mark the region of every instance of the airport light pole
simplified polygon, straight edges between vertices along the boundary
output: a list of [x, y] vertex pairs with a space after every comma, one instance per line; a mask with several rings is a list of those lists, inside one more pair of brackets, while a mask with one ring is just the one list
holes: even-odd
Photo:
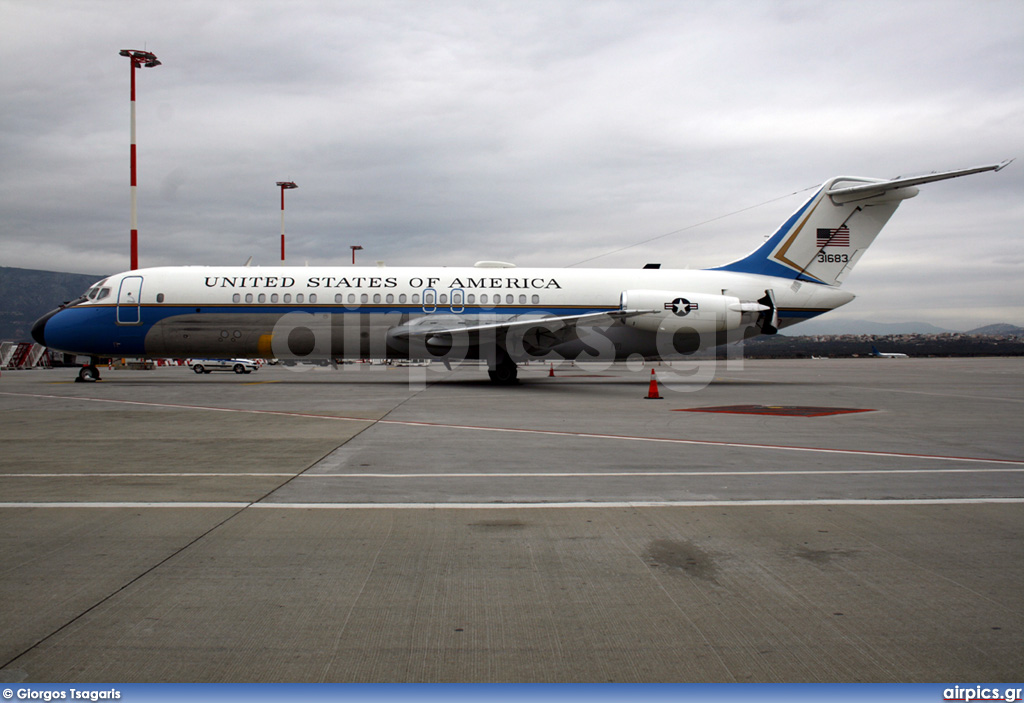
[[350, 248], [352, 251], [352, 262], [353, 266], [356, 263], [355, 258], [356, 257], [355, 252], [358, 250], [362, 250], [363, 248], [362, 246], [358, 245], [351, 245]]
[[130, 270], [138, 269], [137, 192], [136, 131], [136, 83], [135, 72], [136, 68], [145, 67], [149, 68], [161, 65], [161, 63], [153, 53], [142, 50], [120, 50], [119, 55], [130, 58], [131, 70], [130, 95], [130, 185], [131, 211], [130, 218]]
[[285, 190], [292, 189], [296, 189], [298, 186], [293, 182], [277, 182], [277, 186], [281, 187], [281, 237], [280, 241], [281, 259], [282, 265], [285, 260], [285, 194]]

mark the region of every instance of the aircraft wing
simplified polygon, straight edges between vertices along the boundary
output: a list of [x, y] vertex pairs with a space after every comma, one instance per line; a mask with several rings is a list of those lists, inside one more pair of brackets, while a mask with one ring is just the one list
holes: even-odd
[[900, 177], [887, 181], [872, 182], [830, 189], [825, 193], [835, 201], [840, 203], [877, 196], [889, 191], [983, 172], [1001, 170], [1011, 163], [1014, 159], [1009, 159], [1000, 163], [976, 167], [910, 177]]
[[418, 339], [429, 342], [431, 338], [441, 338], [451, 335], [467, 335], [471, 345], [478, 344], [482, 337], [490, 337], [501, 341], [511, 332], [518, 333], [530, 353], [539, 354], [557, 345], [575, 339], [577, 326], [581, 323], [620, 319], [657, 311], [651, 310], [614, 310], [561, 316], [553, 315], [541, 316], [525, 315], [490, 321], [482, 321], [477, 317], [467, 317], [452, 315], [420, 317], [406, 325], [391, 331], [393, 337], [406, 340]]

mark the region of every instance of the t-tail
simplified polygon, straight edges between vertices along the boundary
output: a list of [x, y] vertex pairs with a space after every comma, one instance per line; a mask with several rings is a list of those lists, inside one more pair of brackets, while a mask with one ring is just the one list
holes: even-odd
[[828, 285], [840, 285], [888, 221], [902, 201], [918, 194], [918, 185], [983, 172], [1000, 170], [1010, 163], [1011, 159], [997, 164], [911, 177], [900, 177], [889, 180], [842, 176], [830, 179], [780, 227], [778, 231], [756, 250], [743, 258], [714, 270], [768, 275]]

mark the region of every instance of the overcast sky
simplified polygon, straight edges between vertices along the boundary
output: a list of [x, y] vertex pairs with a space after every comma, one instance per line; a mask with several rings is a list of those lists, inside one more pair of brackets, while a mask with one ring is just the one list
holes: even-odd
[[[129, 267], [129, 60], [118, 55], [120, 49], [148, 49], [164, 63], [137, 73], [140, 266], [192, 264], [279, 266], [280, 179], [300, 186], [286, 195], [288, 264], [347, 265], [355, 243], [360, 263], [463, 265], [490, 258], [528, 266], [639, 267], [648, 262], [695, 269], [727, 263], [751, 251], [812, 193], [805, 190], [835, 175], [885, 177], [995, 163], [1024, 153], [1024, 1], [900, 2], [469, 1], [345, 2], [0, 0], [2, 108], [0, 112], [0, 265], [101, 274]], [[1023, 158], [1003, 171], [932, 184], [902, 206], [845, 284], [859, 298], [831, 317], [925, 321], [958, 330], [998, 321], [1024, 325], [1024, 162]]]

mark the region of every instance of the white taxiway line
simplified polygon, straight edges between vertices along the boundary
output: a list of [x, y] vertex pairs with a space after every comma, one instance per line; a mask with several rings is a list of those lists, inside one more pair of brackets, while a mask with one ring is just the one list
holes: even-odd
[[0, 395], [48, 399], [119, 404], [160, 408], [263, 415], [373, 424], [440, 429], [511, 433], [578, 438], [706, 446], [731, 448], [875, 457], [922, 459], [955, 462], [1024, 465], [1024, 460], [937, 455], [913, 453], [749, 443], [595, 433], [522, 428], [496, 427], [415, 421], [390, 420], [268, 410], [246, 409], [113, 399], [74, 397], [45, 394], [15, 393], [0, 391]]
[[409, 473], [397, 474], [375, 473], [305, 473], [296, 477], [305, 479], [320, 478], [396, 478], [400, 479], [421, 478], [457, 479], [470, 478], [591, 478], [614, 477], [704, 477], [727, 476], [782, 476], [827, 475], [890, 474], [993, 473], [1024, 473], [1024, 468], [957, 468], [953, 469], [894, 469], [806, 470], [724, 471], [661, 471], [615, 472], [509, 472], [425, 473]]
[[933, 498], [929, 499], [831, 499], [664, 501], [595, 501], [535, 503], [526, 502], [514, 503], [301, 503], [189, 502], [0, 502], [0, 509], [136, 509], [159, 508], [184, 509], [230, 509], [239, 510], [248, 508], [278, 510], [374, 510], [378, 509], [443, 510], [570, 509], [645, 508], [676, 507], [716, 507], [859, 506], [906, 506], [1004, 504], [1024, 504], [1024, 498]]
[[150, 472], [146, 473], [134, 472], [127, 473], [67, 472], [60, 473], [22, 473], [0, 474], [0, 479], [5, 478], [151, 478], [167, 477], [180, 478], [206, 478], [239, 477], [249, 478], [256, 477], [267, 477], [280, 478], [295, 477], [300, 474], [284, 472], [247, 472], [227, 473], [205, 472]]
[[404, 473], [326, 473], [246, 472], [228, 473], [206, 472], [98, 473], [22, 473], [0, 474], [0, 480], [7, 478], [174, 478], [247, 478], [260, 477], [308, 479], [324, 478], [337, 479], [415, 479], [419, 478], [436, 479], [493, 478], [604, 478], [633, 477], [707, 477], [730, 476], [788, 476], [821, 475], [902, 474], [1019, 473], [1024, 473], [1024, 468], [971, 468], [932, 469], [860, 469], [838, 470], [775, 470], [753, 471], [648, 471], [626, 472], [494, 472]]

